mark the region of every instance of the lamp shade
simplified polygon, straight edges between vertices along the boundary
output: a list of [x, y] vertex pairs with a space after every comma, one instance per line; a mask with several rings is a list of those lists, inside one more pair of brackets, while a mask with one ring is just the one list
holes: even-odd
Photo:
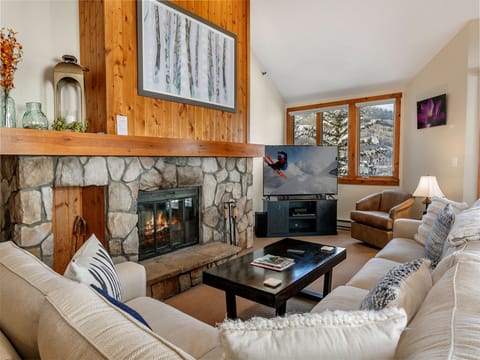
[[440, 197], [444, 197], [443, 193], [439, 187], [436, 176], [421, 176], [418, 184], [416, 189], [413, 194], [413, 196], [418, 197], [425, 197], [430, 198], [434, 196]]

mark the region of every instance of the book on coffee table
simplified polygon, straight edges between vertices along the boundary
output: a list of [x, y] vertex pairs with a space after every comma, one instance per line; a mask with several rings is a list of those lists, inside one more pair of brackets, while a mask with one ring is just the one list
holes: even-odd
[[261, 267], [278, 271], [281, 271], [291, 266], [295, 263], [294, 259], [275, 255], [268, 254], [261, 257], [254, 259], [251, 263], [252, 265]]

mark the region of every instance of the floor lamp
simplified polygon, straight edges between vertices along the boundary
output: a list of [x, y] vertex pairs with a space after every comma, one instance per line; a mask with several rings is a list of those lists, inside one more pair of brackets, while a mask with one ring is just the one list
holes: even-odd
[[444, 197], [443, 193], [439, 187], [436, 176], [421, 176], [418, 184], [416, 189], [413, 194], [414, 197], [425, 197], [424, 204], [425, 202], [425, 209], [423, 214], [426, 214], [429, 205], [433, 196]]

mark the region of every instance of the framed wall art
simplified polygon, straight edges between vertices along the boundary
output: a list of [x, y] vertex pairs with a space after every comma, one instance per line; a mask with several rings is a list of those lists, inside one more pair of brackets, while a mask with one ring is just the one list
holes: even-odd
[[446, 94], [441, 95], [419, 101], [417, 103], [417, 129], [427, 128], [436, 126], [445, 125], [447, 120], [446, 115]]
[[139, 95], [202, 106], [215, 109], [232, 112], [236, 112], [236, 35], [225, 30], [167, 1], [151, 0], [138, 0], [137, 5], [138, 72]]

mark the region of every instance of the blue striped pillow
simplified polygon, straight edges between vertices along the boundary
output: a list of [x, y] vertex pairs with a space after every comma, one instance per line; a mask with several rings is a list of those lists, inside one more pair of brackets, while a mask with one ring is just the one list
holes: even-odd
[[121, 285], [114, 265], [108, 253], [93, 233], [91, 236], [74, 255], [65, 271], [64, 276], [70, 279], [89, 285], [94, 285], [103, 290], [118, 301], [122, 301], [122, 296]]

